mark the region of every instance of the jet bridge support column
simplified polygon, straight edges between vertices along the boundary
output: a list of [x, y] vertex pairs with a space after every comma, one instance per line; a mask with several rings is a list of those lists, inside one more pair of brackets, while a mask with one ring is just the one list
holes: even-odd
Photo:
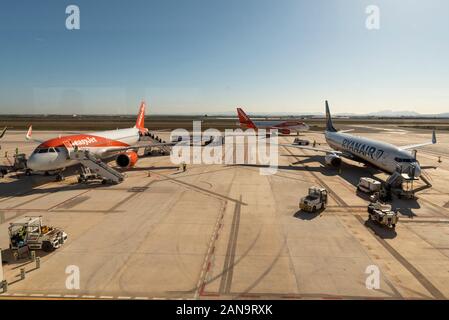
[[0, 288], [2, 289], [3, 293], [7, 292], [7, 282], [4, 278], [3, 265], [2, 254], [2, 250], [0, 247]]
[[3, 267], [3, 263], [2, 256], [1, 247], [0, 249], [0, 283], [2, 283], [4, 279]]

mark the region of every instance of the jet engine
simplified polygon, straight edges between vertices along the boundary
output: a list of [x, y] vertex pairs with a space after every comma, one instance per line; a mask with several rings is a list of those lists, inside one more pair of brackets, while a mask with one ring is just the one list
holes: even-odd
[[336, 154], [329, 154], [325, 156], [325, 161], [326, 165], [332, 166], [334, 167], [338, 167], [340, 166], [342, 161], [341, 157]]
[[138, 160], [138, 156], [136, 152], [134, 151], [127, 151], [129, 152], [119, 154], [116, 159], [116, 164], [121, 167], [124, 168], [129, 168], [134, 166]]
[[279, 132], [286, 135], [288, 135], [292, 132], [288, 129], [278, 129]]

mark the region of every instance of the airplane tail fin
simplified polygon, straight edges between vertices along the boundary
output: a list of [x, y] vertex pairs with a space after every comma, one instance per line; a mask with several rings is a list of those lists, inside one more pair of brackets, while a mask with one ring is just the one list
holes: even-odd
[[337, 131], [334, 127], [332, 122], [332, 118], [330, 113], [328, 101], [326, 99], [325, 105], [326, 103], [326, 131], [331, 132], [337, 132]]
[[30, 125], [26, 135], [26, 139], [28, 140], [32, 140], [32, 125]]
[[144, 123], [145, 119], [145, 115], [146, 103], [143, 101], [142, 101], [136, 121], [136, 123], [134, 127], [138, 129], [142, 132], [147, 130], [145, 127]]
[[254, 123], [252, 121], [241, 108], [237, 108], [237, 112], [238, 114], [239, 120], [241, 127], [245, 128], [249, 128], [256, 129], [256, 127]]

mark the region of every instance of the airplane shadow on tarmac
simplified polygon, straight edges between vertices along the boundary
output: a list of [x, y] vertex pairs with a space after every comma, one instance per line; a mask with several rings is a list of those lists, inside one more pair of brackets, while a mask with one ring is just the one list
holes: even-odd
[[[324, 157], [319, 155], [307, 156], [309, 155], [282, 155], [285, 156], [293, 156], [297, 158], [305, 158], [294, 162], [290, 165], [278, 166], [279, 169], [284, 170], [316, 172], [328, 177], [335, 176], [339, 176], [355, 187], [357, 186], [361, 177], [370, 177], [374, 178], [374, 174], [379, 172], [379, 170], [370, 166], [359, 166], [348, 163], [348, 160], [343, 160], [339, 168], [330, 167], [325, 164]], [[397, 210], [400, 214], [411, 218], [416, 215], [413, 211], [413, 209], [419, 209], [420, 206], [416, 199], [409, 199], [407, 200], [394, 198], [391, 202], [392, 206], [392, 210]], [[357, 196], [369, 202], [369, 197], [362, 193], [356, 193]], [[247, 164], [242, 166], [255, 167], [269, 167], [265, 165], [251, 165]], [[309, 163], [317, 163], [318, 161], [319, 165], [310, 166]]]
[[96, 188], [103, 187], [103, 188], [114, 185], [110, 184], [101, 184], [101, 182], [78, 183], [70, 184], [58, 185], [54, 187], [42, 188], [38, 188], [38, 187], [55, 181], [54, 177], [48, 176], [25, 176], [22, 178], [9, 182], [0, 182], [0, 200], [4, 198], [11, 197], [20, 197], [38, 194], [48, 194], [56, 192], [63, 190], [79, 190]]
[[[2, 262], [4, 265], [8, 264], [14, 266], [12, 269], [17, 269], [19, 272], [19, 268], [25, 267], [25, 266], [34, 262], [28, 255], [24, 254], [22, 255], [20, 259], [15, 259], [14, 255], [12, 250], [8, 248], [1, 251], [2, 255]], [[42, 250], [36, 250], [36, 257], [42, 258], [52, 253], [53, 252], [46, 252]]]
[[122, 169], [120, 168], [116, 168], [117, 171], [124, 172], [124, 173], [134, 171], [147, 171], [166, 170], [174, 170], [174, 169], [178, 170], [179, 168], [179, 166], [160, 166], [154, 167], [156, 166], [151, 166], [149, 167], [135, 167]]
[[[289, 168], [294, 168], [294, 170], [304, 170], [308, 171], [319, 172], [325, 176], [339, 176], [351, 184], [356, 187], [361, 177], [373, 176], [373, 173], [377, 172], [377, 170], [371, 167], [362, 167], [350, 164], [347, 160], [343, 160], [339, 168], [327, 166], [325, 162], [324, 156], [318, 155], [308, 156], [310, 155], [284, 155], [287, 156], [292, 156], [298, 158], [305, 158], [300, 160], [293, 162]], [[319, 163], [319, 166], [309, 166], [308, 163]], [[304, 167], [299, 167], [293, 166], [298, 164]]]
[[418, 215], [414, 213], [412, 209], [418, 209], [421, 207], [417, 200], [415, 199], [403, 200], [405, 199], [398, 199], [394, 198], [391, 203], [392, 209], [392, 210], [397, 211], [402, 215], [409, 217], [407, 218], [412, 218]]
[[[63, 190], [79, 190], [97, 188], [105, 188], [115, 186], [112, 184], [103, 184], [99, 181], [89, 181], [86, 183], [65, 184], [41, 189], [39, 187], [56, 181], [55, 175], [32, 174], [31, 176], [27, 176], [23, 173], [19, 173], [8, 176], [14, 180], [10, 182], [0, 182], [0, 199], [13, 196], [16, 197], [26, 196], [36, 194], [47, 194]], [[152, 166], [148, 167], [137, 167], [125, 169], [117, 168], [113, 168], [124, 173], [131, 171], [146, 171], [169, 170], [179, 169], [179, 166], [161, 166], [159, 167]], [[65, 170], [63, 174], [67, 177], [79, 174], [80, 170], [79, 166], [75, 166]]]

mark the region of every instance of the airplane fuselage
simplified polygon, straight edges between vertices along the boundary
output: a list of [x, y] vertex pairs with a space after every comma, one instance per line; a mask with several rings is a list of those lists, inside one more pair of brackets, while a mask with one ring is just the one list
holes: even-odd
[[[276, 129], [282, 132], [288, 133], [293, 132], [303, 132], [309, 130], [309, 126], [303, 122], [295, 121], [258, 121], [254, 122], [256, 129], [266, 129], [264, 130]], [[240, 127], [243, 129], [247, 129], [252, 128], [245, 124], [240, 123]]]
[[354, 160], [360, 160], [379, 168], [390, 174], [396, 171], [399, 166], [402, 172], [413, 172], [416, 179], [421, 175], [421, 170], [418, 162], [409, 151], [403, 150], [394, 145], [376, 140], [366, 138], [338, 132], [325, 131], [325, 138], [329, 146], [333, 149], [342, 152], [342, 155]]
[[106, 131], [96, 132], [84, 134], [64, 136], [48, 140], [42, 143], [36, 148], [27, 161], [27, 167], [33, 171], [54, 171], [61, 170], [79, 163], [78, 161], [69, 159], [66, 143], [81, 150], [87, 150], [96, 157], [102, 159], [106, 157], [111, 157], [114, 153], [114, 149], [126, 147], [136, 144], [140, 137], [138, 128], [130, 128], [128, 129], [121, 129]]

